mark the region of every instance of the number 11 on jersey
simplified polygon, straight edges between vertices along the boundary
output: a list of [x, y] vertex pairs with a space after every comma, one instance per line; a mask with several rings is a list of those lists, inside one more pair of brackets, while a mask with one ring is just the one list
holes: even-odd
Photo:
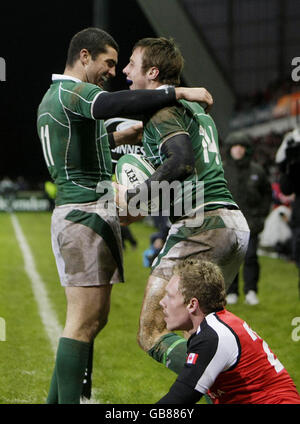
[[41, 127], [41, 139], [43, 152], [46, 163], [48, 167], [53, 166], [54, 166], [54, 163], [51, 151], [50, 142], [49, 128], [48, 124], [46, 125]]

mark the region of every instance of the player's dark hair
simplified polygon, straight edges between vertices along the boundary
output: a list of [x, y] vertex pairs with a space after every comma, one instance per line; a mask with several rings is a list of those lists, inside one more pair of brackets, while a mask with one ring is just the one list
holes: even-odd
[[158, 79], [160, 83], [178, 86], [180, 82], [180, 77], [184, 64], [184, 59], [179, 49], [172, 38], [168, 39], [163, 37], [157, 38], [145, 38], [138, 41], [134, 46], [133, 50], [139, 47], [143, 49], [143, 56], [142, 69], [145, 73], [150, 68], [154, 66], [158, 68], [159, 72]]
[[72, 38], [68, 49], [66, 65], [72, 67], [76, 61], [79, 57], [80, 51], [83, 49], [87, 49], [91, 56], [94, 61], [99, 54], [107, 52], [107, 45], [113, 48], [119, 53], [119, 46], [110, 34], [98, 28], [89, 27], [75, 34]]

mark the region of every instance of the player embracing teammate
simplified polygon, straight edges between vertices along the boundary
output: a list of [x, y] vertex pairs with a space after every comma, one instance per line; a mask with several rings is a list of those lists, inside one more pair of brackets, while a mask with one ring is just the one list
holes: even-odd
[[[194, 187], [204, 187], [203, 202], [195, 205], [195, 209], [187, 215], [169, 215], [172, 225], [165, 243], [157, 258], [152, 265], [151, 273], [147, 285], [141, 312], [138, 339], [140, 345], [148, 354], [174, 371], [179, 372], [183, 366], [187, 348], [185, 339], [167, 330], [159, 303], [164, 294], [165, 288], [172, 275], [174, 266], [188, 257], [207, 259], [216, 263], [221, 267], [227, 288], [237, 273], [242, 262], [248, 245], [249, 229], [246, 221], [231, 195], [225, 179], [218, 144], [218, 134], [214, 121], [198, 102], [180, 101], [175, 105], [163, 108], [157, 112], [146, 115], [144, 121], [143, 145], [147, 158], [156, 169], [155, 173], [138, 188], [136, 192], [128, 192], [124, 186], [117, 186], [119, 205], [123, 210], [135, 196], [150, 190], [153, 182], [181, 182], [183, 186], [188, 182], [194, 183]], [[165, 38], [148, 38], [138, 41], [134, 47], [128, 64], [123, 71], [129, 80], [131, 89], [152, 89], [163, 91], [171, 86], [178, 86], [183, 66], [183, 57], [174, 42]], [[122, 221], [129, 223], [138, 218], [128, 216]], [[191, 191], [192, 201], [196, 196], [196, 191]], [[199, 221], [199, 214], [204, 217]], [[202, 186], [196, 184], [202, 182]]]
[[[88, 28], [74, 35], [70, 43], [64, 73], [52, 75], [52, 84], [44, 96], [38, 108], [37, 126], [46, 164], [51, 175], [58, 188], [55, 208], [52, 215], [51, 232], [53, 250], [61, 283], [65, 290], [67, 302], [66, 321], [62, 336], [59, 341], [55, 365], [47, 401], [49, 403], [79, 403], [81, 395], [88, 398], [91, 396], [91, 373], [93, 361], [94, 339], [105, 325], [108, 318], [112, 285], [123, 280], [122, 249], [119, 218], [108, 213], [102, 200], [103, 193], [98, 190], [100, 183], [111, 180], [112, 167], [109, 141], [103, 120], [112, 117], [152, 111], [168, 105], [176, 104], [178, 99], [194, 100], [211, 102], [211, 96], [204, 88], [170, 88], [164, 91], [148, 90], [139, 90], [108, 93], [103, 88], [106, 81], [115, 76], [119, 48], [114, 39], [107, 33], [97, 28]], [[126, 143], [136, 134], [129, 129], [116, 135], [116, 143]]]

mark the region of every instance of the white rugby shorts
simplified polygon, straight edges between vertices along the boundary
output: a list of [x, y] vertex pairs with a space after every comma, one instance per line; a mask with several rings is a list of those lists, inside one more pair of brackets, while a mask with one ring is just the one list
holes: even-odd
[[100, 201], [83, 204], [69, 204], [56, 207], [53, 211], [51, 225], [51, 233], [52, 247], [54, 254], [60, 279], [62, 286], [95, 286], [118, 283], [124, 281], [123, 274], [123, 264], [121, 235], [119, 219], [117, 216], [112, 216], [104, 208]]
[[173, 267], [180, 261], [189, 257], [211, 261], [217, 264], [221, 268], [227, 289], [237, 274], [245, 256], [247, 250], [250, 232], [246, 219], [240, 210], [233, 210], [225, 208], [220, 208], [215, 210], [204, 212], [204, 218], [202, 224], [196, 228], [191, 221], [199, 218], [190, 218], [176, 222], [171, 226], [165, 244], [157, 257], [153, 262], [151, 271], [152, 275], [168, 280], [172, 277]]

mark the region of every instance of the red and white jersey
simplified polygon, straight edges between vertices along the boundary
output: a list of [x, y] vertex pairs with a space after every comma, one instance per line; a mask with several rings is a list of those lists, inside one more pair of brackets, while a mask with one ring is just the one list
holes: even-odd
[[207, 315], [195, 334], [189, 339], [187, 359], [184, 368], [178, 377], [177, 381], [186, 385], [203, 394], [207, 393], [214, 403], [230, 404], [296, 404], [300, 404], [300, 397], [291, 378], [279, 360], [269, 348], [266, 342], [257, 335], [243, 320], [226, 310]]

